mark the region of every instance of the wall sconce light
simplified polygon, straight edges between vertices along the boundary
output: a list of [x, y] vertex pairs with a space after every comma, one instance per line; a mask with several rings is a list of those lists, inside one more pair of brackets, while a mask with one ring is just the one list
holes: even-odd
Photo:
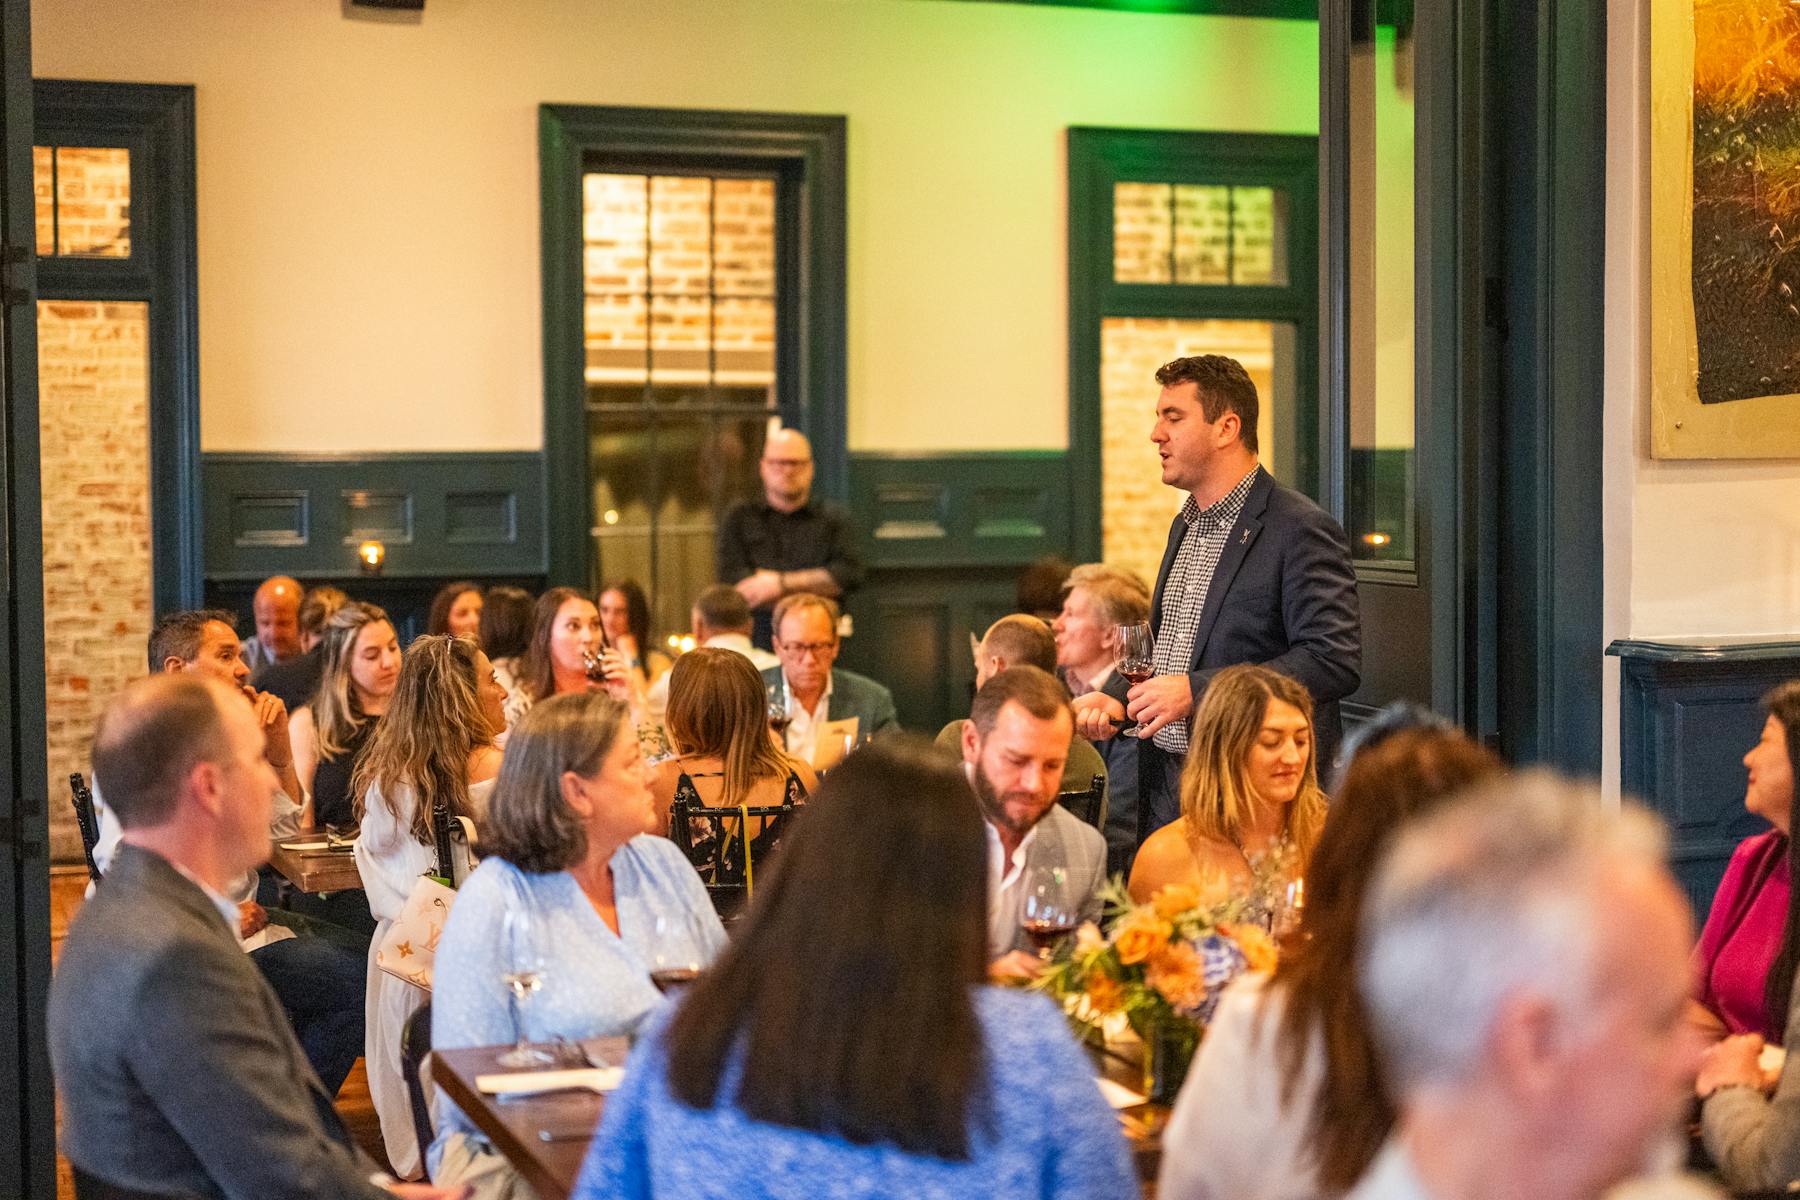
[[385, 561], [385, 545], [379, 540], [369, 540], [361, 543], [358, 548], [358, 557], [361, 570], [365, 575], [380, 575]]

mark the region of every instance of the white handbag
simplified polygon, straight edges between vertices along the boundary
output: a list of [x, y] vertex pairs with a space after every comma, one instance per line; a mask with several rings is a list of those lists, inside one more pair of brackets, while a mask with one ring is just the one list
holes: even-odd
[[475, 828], [467, 817], [449, 818], [446, 806], [434, 805], [433, 820], [438, 870], [418, 877], [405, 903], [376, 948], [375, 963], [380, 970], [428, 992], [432, 987], [435, 952], [456, 894], [452, 884], [460, 884], [470, 868]]

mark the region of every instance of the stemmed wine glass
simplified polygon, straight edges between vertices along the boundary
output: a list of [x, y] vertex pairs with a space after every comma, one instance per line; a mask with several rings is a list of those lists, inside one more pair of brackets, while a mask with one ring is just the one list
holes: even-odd
[[784, 683], [770, 684], [767, 690], [768, 699], [767, 716], [771, 730], [782, 740], [785, 748], [785, 734], [791, 720]]
[[659, 915], [654, 918], [654, 941], [652, 950], [651, 981], [665, 995], [678, 991], [696, 978], [703, 966], [702, 953], [703, 938], [698, 924], [690, 914], [684, 913], [677, 916]]
[[1077, 906], [1066, 868], [1061, 865], [1037, 864], [1028, 868], [1023, 883], [1025, 891], [1021, 915], [1021, 928], [1036, 948], [1039, 958], [1047, 961], [1055, 944], [1075, 929], [1078, 917]]
[[515, 1046], [497, 1059], [498, 1065], [510, 1069], [521, 1069], [546, 1065], [554, 1061], [552, 1055], [531, 1045], [528, 1039], [524, 1008], [532, 996], [542, 987], [543, 955], [530, 907], [509, 908], [504, 914], [501, 943], [503, 958], [502, 980], [510, 990], [512, 1015], [515, 1033]]
[[[1132, 686], [1145, 682], [1154, 675], [1155, 644], [1150, 625], [1147, 621], [1115, 626], [1114, 638], [1119, 656], [1117, 670]], [[1118, 730], [1119, 734], [1132, 733], [1137, 727], [1137, 722], [1127, 719]]]

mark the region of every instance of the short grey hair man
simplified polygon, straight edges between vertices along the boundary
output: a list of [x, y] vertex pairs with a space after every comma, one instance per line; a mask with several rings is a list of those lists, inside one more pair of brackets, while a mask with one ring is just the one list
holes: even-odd
[[1474, 1197], [1515, 1196], [1543, 1200], [1589, 1200], [1642, 1170], [1671, 1129], [1692, 1084], [1698, 1045], [1683, 1019], [1693, 927], [1688, 907], [1663, 864], [1665, 842], [1660, 823], [1640, 809], [1611, 809], [1595, 789], [1535, 771], [1488, 783], [1404, 833], [1379, 868], [1364, 909], [1358, 980], [1384, 1073], [1400, 1115], [1391, 1141], [1351, 1196], [1355, 1200], [1469, 1200]]

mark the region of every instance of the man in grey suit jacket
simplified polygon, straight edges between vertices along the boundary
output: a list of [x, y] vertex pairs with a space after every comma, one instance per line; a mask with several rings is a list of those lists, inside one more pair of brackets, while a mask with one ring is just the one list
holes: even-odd
[[296, 1041], [278, 999], [235, 942], [236, 905], [223, 894], [243, 873], [266, 860], [275, 774], [264, 757], [264, 738], [250, 709], [221, 682], [187, 675], [157, 675], [130, 685], [105, 710], [94, 741], [94, 768], [125, 831], [112, 870], [72, 923], [49, 994], [49, 1046], [63, 1102], [63, 1149], [78, 1174], [121, 1189], [161, 1195], [256, 1200], [407, 1197], [452, 1200], [466, 1190], [390, 1183], [355, 1147]]
[[1338, 523], [1303, 494], [1277, 483], [1257, 462], [1257, 390], [1240, 363], [1221, 355], [1175, 359], [1156, 372], [1161, 391], [1151, 439], [1159, 448], [1163, 482], [1190, 494], [1170, 529], [1149, 615], [1156, 641], [1154, 677], [1133, 686], [1116, 675], [1103, 690], [1076, 699], [1078, 725], [1084, 736], [1097, 740], [1114, 735], [1127, 715], [1138, 723], [1140, 820], [1144, 836], [1179, 816], [1179, 782], [1187, 747], [1189, 721], [1213, 675], [1226, 666], [1253, 662], [1288, 675], [1306, 687], [1312, 698], [1315, 752], [1321, 775], [1326, 774], [1342, 734], [1337, 704], [1360, 684], [1360, 622], [1356, 582], [1345, 533]]
[[962, 736], [963, 761], [982, 812], [989, 849], [989, 949], [994, 975], [1030, 975], [1040, 967], [1023, 928], [1029, 899], [1038, 887], [1056, 890], [1063, 914], [1073, 921], [1100, 919], [1099, 891], [1105, 880], [1106, 844], [1101, 834], [1056, 803], [1073, 726], [1066, 691], [1054, 676], [1036, 667], [1020, 666], [997, 672], [978, 691]]
[[844, 722], [855, 717], [859, 741], [899, 727], [892, 692], [872, 679], [833, 666], [839, 649], [838, 608], [830, 599], [809, 593], [787, 595], [776, 605], [774, 617], [774, 647], [781, 664], [761, 672], [772, 701], [784, 703], [790, 720], [785, 733], [788, 752], [819, 767], [828, 767], [841, 758], [845, 747], [820, 740], [821, 726], [826, 722]]

